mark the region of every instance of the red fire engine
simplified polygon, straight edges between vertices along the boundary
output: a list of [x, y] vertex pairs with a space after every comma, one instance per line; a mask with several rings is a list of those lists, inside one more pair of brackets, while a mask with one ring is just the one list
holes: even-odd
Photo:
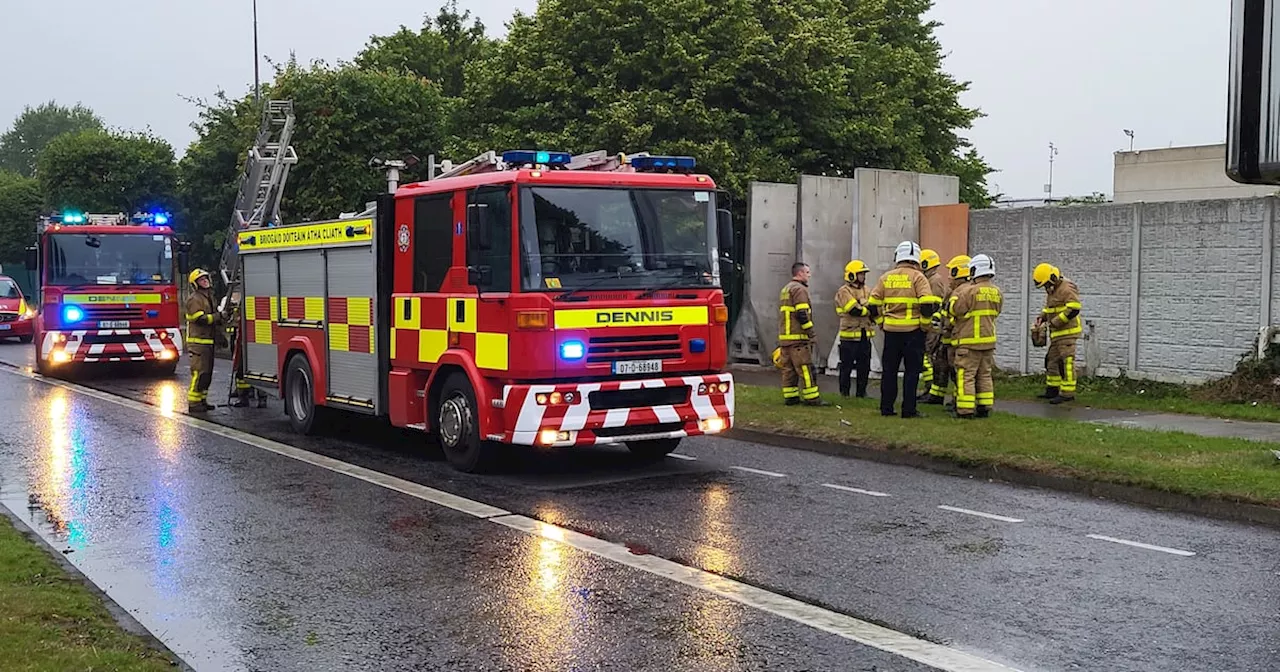
[[394, 426], [416, 428], [437, 437], [452, 465], [464, 471], [482, 470], [509, 444], [550, 447], [623, 443], [636, 454], [655, 460], [675, 449], [682, 437], [721, 432], [733, 425], [734, 387], [726, 366], [728, 313], [718, 279], [729, 214], [717, 208], [717, 189], [709, 176], [693, 174], [693, 158], [519, 151], [485, 154], [429, 181], [395, 187], [365, 212], [339, 220], [240, 230], [238, 237], [243, 374], [251, 384], [280, 395], [295, 431], [312, 433], [334, 409], [387, 417]]
[[28, 268], [35, 269], [39, 299], [34, 331], [37, 370], [43, 374], [64, 373], [72, 365], [113, 362], [147, 362], [166, 375], [174, 374], [182, 344], [179, 316], [178, 274], [180, 258], [185, 250], [175, 239], [166, 213], [149, 213], [100, 215], [66, 212], [42, 218], [37, 225], [37, 245], [28, 249]]

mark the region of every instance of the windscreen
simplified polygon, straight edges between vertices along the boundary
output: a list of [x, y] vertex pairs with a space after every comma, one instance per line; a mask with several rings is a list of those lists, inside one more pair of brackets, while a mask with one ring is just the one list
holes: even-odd
[[715, 248], [715, 199], [711, 191], [615, 188], [529, 187], [522, 189], [521, 202], [522, 281], [524, 289], [534, 291], [593, 287], [623, 289], [640, 289], [717, 286], [718, 282], [712, 253]]
[[0, 299], [19, 299], [23, 296], [20, 289], [15, 282], [7, 278], [0, 278]]
[[171, 238], [165, 235], [123, 234], [100, 235], [88, 234], [59, 234], [48, 237], [46, 282], [51, 285], [114, 285], [169, 284], [173, 282], [173, 251]]

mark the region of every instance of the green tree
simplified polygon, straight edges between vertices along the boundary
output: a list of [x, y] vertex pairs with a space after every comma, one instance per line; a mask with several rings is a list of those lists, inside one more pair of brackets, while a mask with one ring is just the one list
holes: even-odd
[[847, 175], [862, 166], [959, 173], [966, 201], [982, 206], [989, 199], [984, 180], [990, 169], [959, 135], [980, 113], [960, 104], [958, 96], [967, 87], [941, 70], [941, 51], [933, 32], [937, 24], [921, 21], [929, 0], [807, 0], [782, 4], [768, 0], [673, 0], [657, 3], [634, 0], [563, 0], [541, 4], [533, 16], [516, 16], [505, 41], [467, 71], [466, 94], [457, 124], [464, 151], [529, 146], [581, 151], [599, 149], [692, 154], [724, 186], [741, 196], [749, 180], [792, 180], [797, 173]]
[[88, 130], [56, 137], [39, 155], [37, 175], [46, 205], [55, 210], [72, 209], [88, 212], [133, 212], [155, 208], [175, 209], [176, 205], [177, 174], [173, 150], [166, 141], [144, 134], [132, 133], [114, 133], [98, 130]]
[[34, 242], [34, 234], [36, 222], [43, 208], [43, 199], [38, 182], [33, 178], [24, 177], [16, 173], [0, 171], [0, 264], [10, 264], [24, 261], [26, 247]]
[[484, 25], [467, 10], [459, 13], [456, 0], [449, 0], [440, 8], [435, 19], [426, 18], [420, 31], [415, 32], [403, 26], [397, 32], [387, 36], [373, 36], [354, 62], [361, 68], [372, 70], [404, 70], [438, 83], [446, 96], [457, 98], [463, 94], [467, 64], [478, 62], [489, 54], [496, 43], [485, 35]]
[[[439, 151], [446, 141], [450, 107], [438, 84], [402, 70], [372, 70], [350, 65], [331, 67], [319, 63], [306, 68], [291, 61], [277, 70], [274, 80], [264, 88], [263, 99], [292, 99], [297, 123], [292, 143], [300, 158], [288, 181], [281, 207], [285, 221], [331, 218], [344, 211], [357, 210], [385, 189], [385, 174], [368, 166], [371, 157], [399, 158], [407, 154], [424, 155]], [[188, 237], [204, 247], [193, 251], [198, 259], [210, 262], [222, 244], [231, 216], [247, 152], [257, 128], [258, 112], [250, 97], [233, 100], [223, 96], [202, 107], [196, 129], [199, 135], [180, 163], [184, 201], [187, 207]], [[403, 181], [425, 178], [425, 165], [402, 172]]]
[[15, 120], [9, 130], [0, 136], [0, 170], [10, 170], [29, 177], [34, 174], [40, 152], [55, 138], [64, 134], [103, 128], [103, 123], [90, 109], [79, 104], [72, 107], [63, 107], [51, 101], [34, 108], [27, 106]]

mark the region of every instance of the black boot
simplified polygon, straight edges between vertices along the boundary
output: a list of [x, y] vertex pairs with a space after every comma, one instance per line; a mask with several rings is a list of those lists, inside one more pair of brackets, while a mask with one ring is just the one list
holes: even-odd
[[928, 405], [943, 405], [945, 401], [943, 397], [930, 393], [919, 402]]
[[790, 406], [799, 405], [802, 401], [798, 398], [787, 398], [785, 401], [785, 405]]
[[976, 409], [976, 418], [986, 418], [990, 417], [991, 412], [991, 408], [986, 406], [978, 406]]
[[1058, 397], [1058, 387], [1048, 386], [1045, 388], [1045, 392], [1037, 396], [1037, 398], [1050, 400]]
[[1058, 405], [1074, 401], [1075, 397], [1073, 396], [1065, 396], [1059, 395], [1049, 401], [1050, 404], [1054, 405]]

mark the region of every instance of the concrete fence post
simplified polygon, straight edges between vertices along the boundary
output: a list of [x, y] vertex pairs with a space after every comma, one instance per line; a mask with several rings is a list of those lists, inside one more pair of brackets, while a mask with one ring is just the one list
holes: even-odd
[[1276, 199], [1273, 195], [1265, 198], [1266, 210], [1262, 224], [1261, 276], [1260, 307], [1260, 328], [1270, 327], [1272, 321], [1271, 308], [1273, 287], [1274, 251], [1274, 228], [1276, 213]]
[[1133, 204], [1132, 225], [1130, 307], [1128, 355], [1128, 368], [1131, 375], [1138, 370], [1138, 358], [1140, 321], [1139, 317], [1141, 288], [1141, 232], [1143, 221], [1143, 202]]
[[[1021, 276], [1022, 315], [1022, 330], [1028, 329], [1031, 320], [1030, 293], [1033, 264], [1031, 257], [1031, 223], [1033, 208], [1024, 208], [1022, 220], [1022, 257], [1023, 265]], [[1020, 372], [1025, 375], [1030, 372], [1030, 344], [1029, 339], [1024, 332], [1020, 340], [1021, 367]]]

